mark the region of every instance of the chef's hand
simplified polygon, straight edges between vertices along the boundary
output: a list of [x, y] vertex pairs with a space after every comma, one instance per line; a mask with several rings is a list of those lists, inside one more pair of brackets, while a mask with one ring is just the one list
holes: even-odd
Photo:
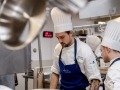
[[99, 90], [100, 82], [99, 80], [95, 79], [94, 78], [91, 82], [90, 89], [88, 90]]

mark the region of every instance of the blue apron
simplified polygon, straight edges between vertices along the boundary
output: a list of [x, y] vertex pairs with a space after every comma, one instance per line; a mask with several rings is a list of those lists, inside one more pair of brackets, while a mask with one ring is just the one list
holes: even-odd
[[68, 65], [64, 65], [62, 61], [61, 60], [62, 48], [59, 56], [59, 64], [60, 70], [61, 80], [61, 84], [60, 89], [63, 90], [87, 90], [85, 89], [89, 84], [87, 77], [82, 73], [77, 61], [76, 57], [77, 49], [77, 42], [78, 41], [74, 40], [75, 41], [74, 46], [74, 58], [75, 64]]
[[[112, 63], [111, 63], [109, 67], [113, 65], [115, 62], [120, 61], [120, 58], [115, 59]], [[106, 78], [106, 75], [105, 78], [103, 80], [103, 90], [105, 90], [105, 87], [104, 82]]]

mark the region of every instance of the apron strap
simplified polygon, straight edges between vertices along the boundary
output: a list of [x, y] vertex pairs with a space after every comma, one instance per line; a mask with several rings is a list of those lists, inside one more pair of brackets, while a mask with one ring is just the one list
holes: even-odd
[[75, 64], [78, 64], [76, 57], [77, 51], [77, 42], [75, 38], [74, 41], [75, 42], [74, 45], [74, 58]]
[[62, 48], [59, 55], [59, 60], [61, 60], [61, 56], [63, 47]]
[[105, 90], [105, 86], [104, 82], [106, 77], [106, 74], [105, 77], [102, 79], [103, 83], [103, 90]]

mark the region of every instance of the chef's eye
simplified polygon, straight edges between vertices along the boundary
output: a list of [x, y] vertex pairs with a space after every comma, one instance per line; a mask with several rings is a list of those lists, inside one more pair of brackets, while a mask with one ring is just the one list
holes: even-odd
[[60, 36], [60, 39], [64, 39], [65, 36]]

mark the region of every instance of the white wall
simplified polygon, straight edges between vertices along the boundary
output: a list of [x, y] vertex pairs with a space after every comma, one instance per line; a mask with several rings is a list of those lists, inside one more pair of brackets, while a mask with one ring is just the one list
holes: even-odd
[[[43, 31], [53, 31], [53, 25], [52, 21], [50, 17], [49, 16], [45, 26], [43, 30], [41, 31], [40, 36], [41, 40], [40, 38], [41, 44], [42, 56], [42, 60], [52, 60], [53, 53], [55, 45], [58, 43], [57, 39], [56, 39], [54, 34], [53, 33], [53, 38], [44, 38], [43, 35]], [[38, 44], [36, 39], [31, 45], [32, 57], [31, 56], [32, 60], [39, 60], [38, 52], [36, 53], [35, 54], [32, 50], [34, 49], [32, 48], [38, 48]]]

